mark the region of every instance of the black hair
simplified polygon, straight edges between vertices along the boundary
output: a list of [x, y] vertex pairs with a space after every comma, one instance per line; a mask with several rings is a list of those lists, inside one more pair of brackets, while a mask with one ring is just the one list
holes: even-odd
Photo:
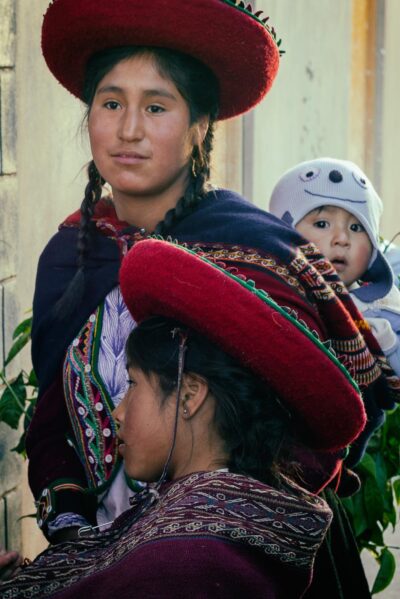
[[291, 416], [278, 400], [275, 394], [266, 383], [202, 335], [181, 325], [174, 320], [162, 317], [153, 317], [139, 324], [131, 333], [126, 344], [127, 366], [139, 368], [147, 375], [156, 375], [164, 401], [177, 387], [179, 349], [180, 337], [172, 334], [175, 329], [184, 330], [188, 337], [183, 371], [201, 376], [207, 381], [210, 392], [215, 399], [215, 409], [214, 424], [225, 446], [226, 453], [229, 457], [228, 466], [230, 471], [251, 476], [256, 479], [274, 486], [280, 486], [282, 481], [282, 473], [290, 475], [289, 452], [294, 437]]
[[[88, 61], [82, 98], [87, 106], [87, 117], [88, 115], [99, 83], [119, 62], [137, 56], [150, 56], [162, 76], [171, 80], [187, 103], [190, 114], [190, 124], [196, 123], [201, 117], [206, 116], [210, 119], [206, 136], [201, 147], [194, 146], [192, 154], [192, 167], [189, 171], [189, 181], [183, 196], [179, 198], [175, 207], [167, 212], [162, 221], [157, 224], [154, 233], [165, 237], [172, 226], [195, 210], [198, 203], [205, 195], [210, 174], [210, 160], [213, 143], [215, 121], [218, 115], [219, 103], [219, 88], [217, 79], [211, 70], [201, 62], [191, 56], [166, 48], [129, 46], [109, 49], [96, 54]], [[77, 251], [78, 252], [77, 263], [78, 269], [73, 279], [55, 308], [59, 318], [66, 318], [79, 303], [84, 289], [84, 272], [85, 260], [89, 251], [93, 225], [92, 219], [96, 205], [102, 195], [102, 188], [105, 182], [92, 159], [88, 166], [88, 181], [81, 207], [81, 217]]]

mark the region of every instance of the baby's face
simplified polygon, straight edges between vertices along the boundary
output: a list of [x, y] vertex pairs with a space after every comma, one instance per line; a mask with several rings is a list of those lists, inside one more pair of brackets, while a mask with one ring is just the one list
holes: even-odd
[[347, 211], [339, 207], [329, 206], [324, 206], [310, 212], [296, 225], [296, 229], [307, 239], [313, 242], [333, 265], [346, 286], [349, 286], [362, 276], [367, 269], [372, 253], [372, 244], [364, 228], [358, 220]]

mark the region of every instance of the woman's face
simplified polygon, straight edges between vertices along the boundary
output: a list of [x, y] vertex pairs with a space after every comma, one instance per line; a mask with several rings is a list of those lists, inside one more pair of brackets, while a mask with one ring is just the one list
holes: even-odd
[[129, 368], [129, 388], [123, 400], [115, 410], [113, 414], [120, 426], [118, 436], [120, 440], [119, 451], [124, 460], [124, 467], [127, 474], [134, 479], [149, 482], [155, 481], [160, 477], [171, 446], [174, 425], [175, 411], [175, 403], [172, 398], [168, 398], [163, 401], [163, 395], [156, 377], [152, 375], [147, 376], [138, 368]]
[[151, 56], [143, 55], [121, 61], [99, 82], [88, 117], [88, 127], [93, 158], [102, 177], [111, 185], [116, 203], [134, 198], [153, 199], [169, 192], [175, 193], [178, 200], [184, 192], [188, 176], [193, 146], [199, 142], [199, 125], [191, 125], [188, 105], [172, 81], [160, 75]]

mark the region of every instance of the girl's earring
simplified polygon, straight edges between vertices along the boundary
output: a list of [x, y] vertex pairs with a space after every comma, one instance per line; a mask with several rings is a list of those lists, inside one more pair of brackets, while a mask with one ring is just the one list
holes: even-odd
[[186, 403], [188, 400], [190, 398], [188, 394], [186, 395], [185, 395], [182, 404], [183, 402], [183, 407], [184, 407], [183, 411], [183, 415], [186, 417], [190, 416], [188, 408], [186, 407]]

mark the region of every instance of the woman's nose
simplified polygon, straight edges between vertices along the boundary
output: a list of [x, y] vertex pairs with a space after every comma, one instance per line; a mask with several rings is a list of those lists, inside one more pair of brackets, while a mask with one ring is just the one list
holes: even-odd
[[139, 111], [135, 109], [130, 110], [126, 110], [122, 117], [120, 121], [118, 135], [121, 140], [126, 141], [133, 141], [138, 140], [143, 138], [144, 134], [144, 124], [143, 117]]

